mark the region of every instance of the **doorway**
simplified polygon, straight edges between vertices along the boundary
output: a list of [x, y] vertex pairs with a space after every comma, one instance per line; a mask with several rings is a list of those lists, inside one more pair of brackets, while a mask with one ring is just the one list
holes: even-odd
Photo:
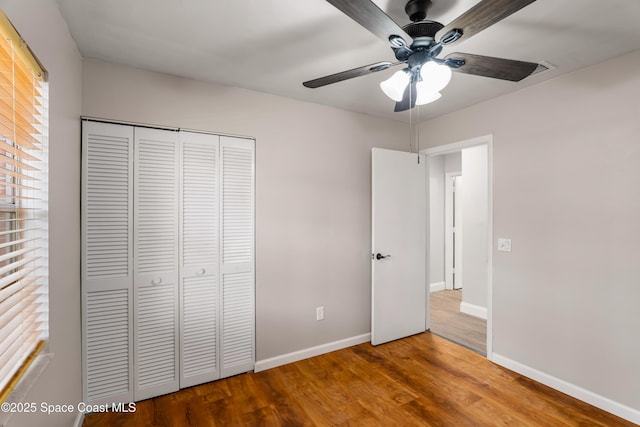
[[422, 151], [427, 155], [429, 187], [428, 226], [428, 251], [427, 262], [429, 298], [429, 318], [426, 326], [433, 332], [491, 358], [491, 263], [492, 221], [491, 135]]

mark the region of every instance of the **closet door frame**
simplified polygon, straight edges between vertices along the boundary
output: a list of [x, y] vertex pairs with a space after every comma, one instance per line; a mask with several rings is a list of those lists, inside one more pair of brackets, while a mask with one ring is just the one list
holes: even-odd
[[[184, 131], [189, 134], [197, 134], [216, 145], [217, 255], [210, 265], [184, 265], [184, 206], [184, 176], [182, 131], [83, 119], [82, 134], [82, 259], [82, 350], [83, 400], [88, 403], [97, 404], [138, 401], [179, 390], [179, 389], [254, 370], [255, 363], [255, 139], [242, 137], [222, 136], [213, 133]], [[89, 185], [88, 134], [95, 131], [108, 138], [123, 137], [128, 138], [127, 227], [127, 278], [118, 277], [116, 282], [109, 277], [101, 278], [89, 277], [87, 272], [89, 237]], [[141, 134], [162, 139], [167, 135], [175, 148], [174, 172], [175, 176], [175, 264], [165, 271], [138, 271], [140, 247], [139, 236], [140, 225], [139, 184], [139, 138]], [[215, 277], [217, 292], [216, 298], [215, 367], [187, 378], [184, 374], [184, 279], [209, 276]], [[140, 384], [141, 371], [140, 360], [140, 302], [140, 289], [147, 287], [146, 296], [155, 294], [148, 292], [149, 286], [172, 284], [171, 298], [166, 294], [158, 306], [173, 306], [174, 318], [172, 322], [174, 335], [173, 378], [154, 379], [155, 368], [147, 371], [144, 388]], [[118, 368], [123, 367], [128, 377], [125, 387], [121, 378], [117, 387], [113, 386], [111, 355], [90, 360], [89, 356], [90, 332], [96, 326], [127, 328], [126, 361], [118, 360]], [[250, 196], [239, 209], [239, 217], [247, 218], [250, 209], [250, 221], [244, 220], [244, 224], [250, 224], [250, 248], [246, 251], [249, 240], [246, 236], [232, 249], [246, 252], [244, 257], [223, 259], [224, 232], [224, 203], [231, 203], [247, 194]], [[239, 193], [227, 192], [228, 202], [224, 198], [224, 168], [223, 151], [225, 147], [242, 150], [248, 157], [231, 159], [230, 164], [238, 160], [241, 166], [232, 178], [242, 181]], [[96, 291], [105, 291], [97, 300], [127, 305], [126, 315], [119, 314], [116, 325], [110, 325], [114, 314], [108, 306], [90, 323], [88, 307], [95, 307], [96, 299], [89, 294]], [[154, 302], [145, 309], [147, 330], [156, 331], [148, 317], [154, 318]], [[146, 352], [150, 365], [160, 362], [153, 352]], [[116, 301], [109, 292], [125, 289], [127, 294], [119, 293]], [[166, 316], [159, 316], [158, 321], [167, 328]], [[225, 303], [224, 296], [226, 291], [231, 297]], [[147, 344], [152, 336], [147, 333]], [[233, 218], [233, 211], [227, 218]]]

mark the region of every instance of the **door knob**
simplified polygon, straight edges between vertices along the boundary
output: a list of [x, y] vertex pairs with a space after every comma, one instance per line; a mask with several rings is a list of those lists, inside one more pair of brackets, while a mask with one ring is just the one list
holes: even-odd
[[389, 258], [392, 256], [390, 255], [382, 255], [381, 253], [377, 253], [375, 256], [375, 259], [379, 260], [387, 258]]

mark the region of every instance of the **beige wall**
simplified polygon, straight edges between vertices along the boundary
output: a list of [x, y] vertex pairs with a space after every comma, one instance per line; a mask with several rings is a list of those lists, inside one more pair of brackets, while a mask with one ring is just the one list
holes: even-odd
[[[368, 333], [370, 328], [370, 148], [377, 147], [403, 150], [408, 148], [409, 132], [408, 125], [251, 91], [193, 81], [116, 65], [87, 60], [83, 64], [82, 111], [84, 115], [252, 136], [256, 138], [256, 222], [257, 360], [262, 360], [338, 340]], [[325, 321], [315, 321], [316, 306], [325, 306]]]
[[424, 123], [420, 127], [421, 147], [436, 146], [493, 133], [494, 150], [494, 236], [512, 238], [513, 253], [497, 252], [493, 241], [494, 270], [493, 313], [493, 352], [632, 408], [640, 412], [640, 324], [638, 309], [640, 292], [640, 50], [632, 53], [554, 80]]
[[[24, 402], [74, 404], [81, 401], [80, 304], [80, 142], [80, 101], [81, 58], [55, 3], [50, 0], [1, 0], [0, 6], [49, 72], [49, 129], [50, 137], [49, 174], [50, 178], [49, 193], [49, 244], [50, 248], [49, 267], [50, 299], [50, 350], [54, 355], [53, 359], [25, 399]], [[76, 414], [49, 415], [37, 413], [16, 415], [9, 420], [9, 426], [68, 426], [72, 424]]]

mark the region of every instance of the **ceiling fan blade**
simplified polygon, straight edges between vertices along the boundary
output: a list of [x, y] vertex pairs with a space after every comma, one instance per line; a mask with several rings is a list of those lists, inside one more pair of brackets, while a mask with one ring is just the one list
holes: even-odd
[[462, 53], [451, 53], [445, 57], [445, 62], [448, 60], [463, 60], [465, 64], [457, 68], [452, 66], [453, 71], [475, 75], [517, 82], [532, 74], [539, 65], [535, 63], [506, 59], [472, 54]]
[[349, 79], [362, 76], [387, 69], [391, 67], [403, 63], [401, 62], [392, 63], [390, 62], [380, 62], [368, 65], [337, 73], [312, 80], [303, 83], [304, 86], [310, 88], [316, 88]]
[[394, 112], [399, 112], [409, 110], [415, 106], [416, 102], [416, 94], [417, 96], [416, 83], [412, 81], [407, 87], [403, 95], [403, 99], [395, 104]]
[[446, 44], [451, 45], [466, 39], [509, 16], [535, 1], [536, 0], [482, 0], [453, 21], [437, 32], [435, 39], [441, 41], [446, 34], [453, 30], [457, 29], [462, 31], [462, 36], [459, 38], [453, 38], [453, 40]]
[[387, 15], [374, 3], [370, 0], [326, 0], [331, 4], [358, 23], [373, 34], [386, 42], [390, 42], [390, 36], [394, 35], [399, 36], [410, 42], [412, 39], [400, 26]]

